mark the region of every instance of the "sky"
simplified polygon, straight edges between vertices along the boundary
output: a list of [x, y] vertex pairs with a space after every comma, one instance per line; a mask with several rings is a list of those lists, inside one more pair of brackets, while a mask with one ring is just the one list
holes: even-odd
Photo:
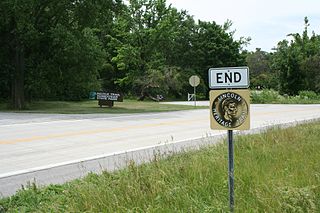
[[302, 33], [304, 29], [304, 16], [308, 17], [310, 26], [308, 31], [311, 33], [313, 30], [316, 34], [320, 34], [320, 0], [167, 0], [167, 4], [170, 4], [179, 10], [183, 9], [188, 11], [190, 15], [193, 15], [195, 20], [210, 21], [214, 21], [218, 24], [222, 25], [227, 19], [231, 20], [233, 24], [231, 29], [236, 31], [234, 36], [235, 40], [241, 37], [250, 37], [251, 39], [250, 44], [243, 48], [253, 52], [256, 48], [260, 48], [265, 51], [269, 52], [276, 46], [278, 42], [284, 39], [289, 39], [291, 38], [286, 36], [290, 33]]

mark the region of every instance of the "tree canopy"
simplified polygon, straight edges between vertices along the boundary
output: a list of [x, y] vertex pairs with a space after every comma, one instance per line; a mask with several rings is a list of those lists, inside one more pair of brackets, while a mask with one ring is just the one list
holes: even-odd
[[202, 80], [202, 93], [207, 94], [207, 71], [209, 67], [220, 66], [232, 66], [245, 65], [245, 58], [240, 52], [244, 42], [233, 39], [233, 34], [230, 30], [231, 24], [229, 20], [222, 26], [212, 22], [197, 21], [185, 11], [179, 11], [170, 5], [168, 7], [165, 0], [130, 0], [125, 4], [120, 0], [74, 0], [70, 1], [62, 0], [58, 1], [38, 0], [2, 0], [0, 4], [0, 42], [1, 46], [0, 59], [0, 99], [5, 100], [11, 100], [12, 107], [22, 109], [27, 101], [42, 99], [47, 100], [80, 100], [86, 98], [90, 91], [105, 90], [114, 90], [121, 91], [127, 94], [140, 96], [141, 99], [160, 93], [166, 96], [179, 97], [186, 94], [188, 90], [187, 79], [193, 74], [198, 74]]
[[299, 91], [306, 90], [314, 91], [320, 93], [320, 74], [319, 70], [320, 66], [320, 36], [312, 32], [311, 36], [308, 35], [309, 20], [305, 16], [304, 22], [305, 26], [304, 30], [302, 34], [296, 33], [291, 33], [287, 36], [291, 38], [291, 41], [284, 40], [279, 42], [275, 52], [273, 56], [273, 69], [277, 72], [279, 80], [279, 89], [281, 93], [285, 93], [291, 95], [296, 95]]
[[234, 40], [234, 33], [231, 29], [233, 23], [228, 20], [221, 26], [214, 21], [195, 20], [187, 11], [179, 11], [164, 0], [130, 0], [125, 3], [121, 0], [63, 0], [57, 1], [41, 0], [1, 0], [0, 5], [0, 46], [0, 100], [10, 102], [12, 107], [18, 109], [25, 108], [25, 101], [40, 100], [79, 100], [86, 99], [90, 91], [118, 91], [143, 100], [148, 97], [154, 99], [158, 93], [166, 97], [181, 98], [193, 90], [188, 83], [188, 77], [196, 74], [202, 79], [197, 91], [208, 97], [208, 68], [215, 67], [250, 66], [251, 88], [272, 88], [289, 95], [296, 95], [302, 90], [309, 90], [320, 93], [320, 36], [308, 31], [309, 21], [307, 16], [304, 20], [305, 26], [302, 33], [289, 33], [287, 39], [279, 42], [273, 52], [268, 53], [258, 48], [252, 52], [242, 50], [249, 39]]
[[246, 62], [250, 69], [250, 79], [252, 88], [265, 88], [278, 90], [280, 93], [290, 95], [298, 95], [300, 91], [312, 91], [320, 94], [320, 36], [314, 32], [310, 33], [308, 30], [310, 24], [308, 18], [304, 17], [304, 24], [305, 26], [301, 34], [299, 33], [289, 33], [286, 39], [279, 41], [274, 51], [269, 53], [257, 48], [256, 51], [246, 53]]

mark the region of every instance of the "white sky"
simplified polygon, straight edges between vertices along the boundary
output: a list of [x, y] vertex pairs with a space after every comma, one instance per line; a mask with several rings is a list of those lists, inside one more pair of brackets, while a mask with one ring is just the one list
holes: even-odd
[[167, 4], [170, 4], [179, 10], [183, 9], [188, 11], [190, 15], [194, 16], [195, 20], [199, 19], [205, 21], [214, 21], [218, 24], [222, 24], [228, 19], [233, 22], [232, 29], [236, 30], [235, 37], [238, 40], [241, 36], [246, 37], [251, 37], [250, 45], [244, 48], [252, 51], [258, 47], [265, 51], [271, 51], [272, 48], [276, 46], [279, 41], [286, 39], [286, 35], [290, 33], [299, 33], [301, 34], [304, 28], [304, 17], [307, 16], [310, 23], [309, 32], [315, 31], [316, 34], [320, 34], [320, 0], [167, 0]]

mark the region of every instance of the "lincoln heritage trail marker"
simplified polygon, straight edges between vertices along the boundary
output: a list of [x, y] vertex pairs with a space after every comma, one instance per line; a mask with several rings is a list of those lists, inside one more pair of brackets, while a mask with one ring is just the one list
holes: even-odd
[[249, 67], [227, 67], [223, 68], [210, 68], [208, 72], [209, 76], [209, 86], [211, 90], [210, 93], [210, 121], [211, 129], [216, 130], [228, 130], [228, 168], [229, 192], [230, 212], [234, 212], [234, 159], [233, 136], [233, 130], [246, 130], [250, 129], [250, 94], [248, 89], [249, 85]]

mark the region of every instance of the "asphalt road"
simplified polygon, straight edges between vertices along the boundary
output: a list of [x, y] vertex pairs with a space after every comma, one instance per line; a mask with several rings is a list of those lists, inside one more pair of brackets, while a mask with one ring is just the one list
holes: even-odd
[[[63, 115], [41, 114], [7, 113], [0, 113], [0, 178], [14, 177], [15, 175], [65, 164], [68, 162], [79, 162], [89, 158], [94, 158], [97, 156], [111, 155], [115, 153], [148, 147], [157, 146], [160, 144], [172, 143], [222, 134], [226, 131], [214, 131], [210, 129], [209, 113], [208, 109], [197, 110], [157, 113], [110, 115], [103, 114], [87, 115]], [[253, 129], [272, 125], [320, 118], [320, 105], [251, 105], [251, 128]], [[203, 101], [202, 105], [206, 105]]]

